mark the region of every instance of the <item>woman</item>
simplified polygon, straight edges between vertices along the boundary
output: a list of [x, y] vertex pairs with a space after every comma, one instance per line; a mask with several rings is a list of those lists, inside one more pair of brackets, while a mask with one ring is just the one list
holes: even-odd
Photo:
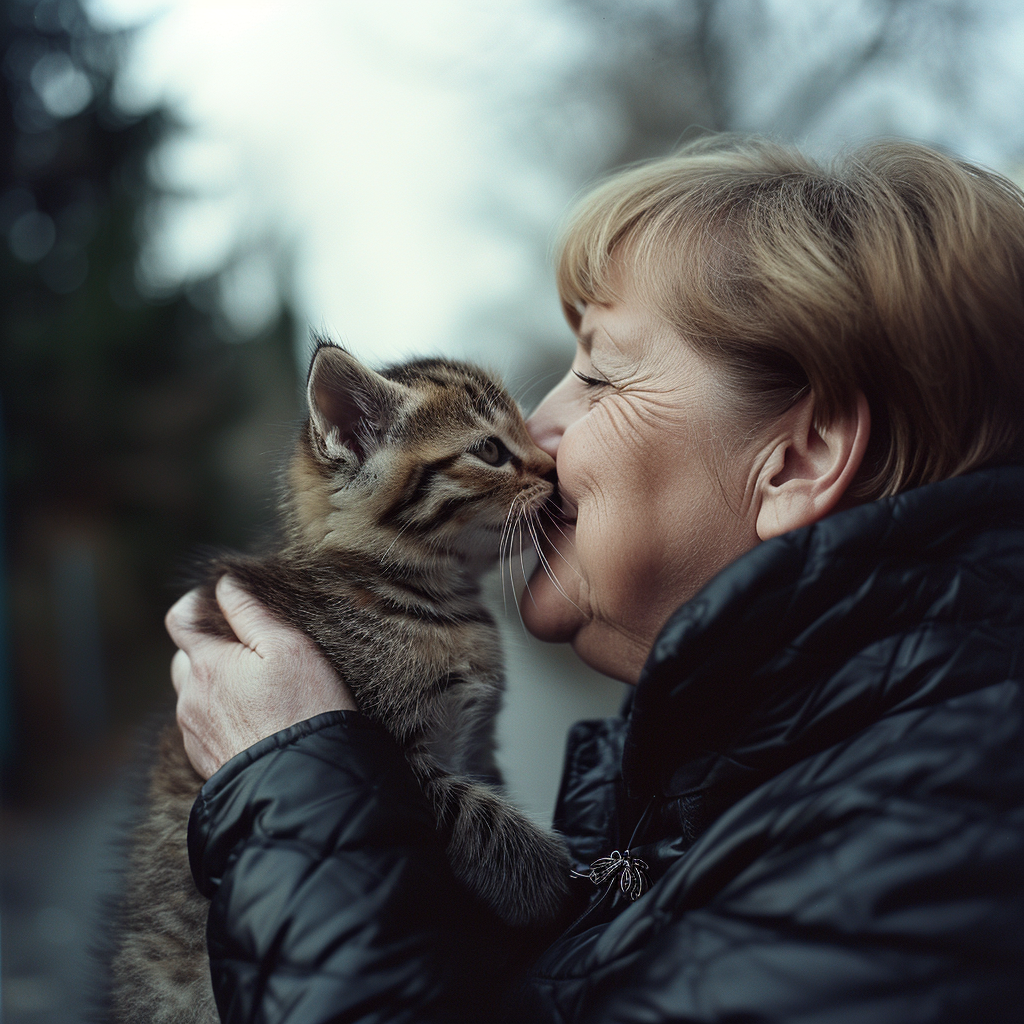
[[223, 580], [217, 594], [241, 644], [204, 638], [190, 630], [189, 597], [169, 612], [180, 720], [194, 764], [210, 780], [197, 802], [188, 836], [194, 876], [212, 900], [208, 940], [215, 988], [224, 1020], [595, 1021], [739, 1020], [995, 1021], [1017, 1019], [1024, 1008], [1024, 728], [1024, 467], [1024, 196], [1006, 180], [908, 143], [876, 144], [829, 172], [778, 146], [724, 140], [620, 174], [583, 201], [562, 236], [557, 281], [578, 344], [570, 371], [529, 420], [532, 434], [556, 460], [566, 528], [546, 552], [557, 581], [535, 573], [521, 611], [536, 636], [570, 643], [588, 664], [637, 687], [628, 716], [574, 727], [555, 819], [581, 869], [606, 867], [602, 884], [579, 880], [577, 922], [531, 951], [528, 971], [509, 965], [510, 937], [472, 912], [451, 876], [414, 783], [390, 741], [337, 696], [339, 682], [309, 644]]

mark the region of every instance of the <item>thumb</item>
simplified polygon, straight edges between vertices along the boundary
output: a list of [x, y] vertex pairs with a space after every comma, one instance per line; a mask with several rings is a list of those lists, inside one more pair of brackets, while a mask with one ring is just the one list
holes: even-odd
[[259, 601], [240, 586], [230, 576], [222, 576], [216, 584], [216, 599], [225, 619], [240, 642], [258, 654], [261, 641], [265, 643], [269, 634], [281, 629], [282, 624]]

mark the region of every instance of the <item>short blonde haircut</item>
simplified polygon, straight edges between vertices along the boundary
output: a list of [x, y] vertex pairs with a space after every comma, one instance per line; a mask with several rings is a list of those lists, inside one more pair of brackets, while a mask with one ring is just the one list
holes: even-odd
[[719, 138], [692, 144], [675, 155], [627, 169], [588, 194], [570, 215], [557, 246], [557, 281], [566, 315], [575, 326], [579, 302], [613, 302], [622, 279], [725, 377], [735, 413], [753, 434], [810, 390], [815, 395], [819, 420], [826, 425], [853, 405], [858, 389], [867, 396], [872, 416], [870, 448], [850, 495], [865, 501], [998, 462], [1022, 461], [1024, 406], [1024, 193], [1006, 178], [915, 144], [899, 141], [876, 142], [825, 168], [792, 149], [761, 141]]

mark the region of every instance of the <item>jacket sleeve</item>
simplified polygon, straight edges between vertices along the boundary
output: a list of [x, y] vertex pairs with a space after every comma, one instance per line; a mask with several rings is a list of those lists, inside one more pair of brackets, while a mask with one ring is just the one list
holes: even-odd
[[358, 713], [332, 711], [267, 738], [231, 760], [204, 785], [190, 818], [188, 841], [193, 876], [201, 892], [211, 900], [207, 933], [213, 989], [224, 1022], [430, 1022], [492, 1019], [487, 1003], [498, 1001], [504, 984], [496, 965], [509, 963], [502, 926], [454, 879], [427, 803], [399, 749], [383, 730]]

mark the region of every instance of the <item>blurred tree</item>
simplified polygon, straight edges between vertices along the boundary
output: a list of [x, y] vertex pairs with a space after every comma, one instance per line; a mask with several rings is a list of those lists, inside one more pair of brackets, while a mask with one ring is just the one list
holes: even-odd
[[[825, 153], [868, 136], [899, 134], [953, 149], [1013, 171], [1024, 148], [1024, 123], [1012, 116], [1021, 97], [1007, 95], [1015, 81], [1010, 68], [999, 69], [997, 51], [1007, 0], [811, 0], [798, 4], [776, 0], [556, 0], [575, 45], [540, 89], [536, 79], [511, 85], [515, 98], [502, 94], [499, 108], [527, 159], [559, 179], [562, 201], [612, 169], [669, 152], [685, 140], [709, 132], [755, 132]], [[558, 329], [550, 302], [536, 303], [536, 296], [550, 294], [547, 276], [537, 276], [524, 283], [523, 293], [467, 319], [468, 331], [524, 337], [520, 374], [526, 381], [551, 382], [564, 362], [565, 334]], [[552, 205], [491, 196], [491, 217], [536, 253], [532, 264], [550, 274], [543, 256], [551, 237]], [[980, 84], [995, 75], [1006, 97], [997, 111], [985, 108]]]
[[[611, 167], [667, 152], [689, 134], [702, 131], [754, 131], [787, 141], [807, 140], [856, 91], [872, 81], [884, 83], [890, 99], [884, 112], [876, 110], [855, 128], [858, 135], [908, 132], [899, 115], [908, 98], [919, 111], [924, 101], [943, 112], [972, 100], [971, 79], [980, 72], [974, 61], [980, 36], [998, 31], [1000, 0], [855, 0], [842, 4], [821, 0], [798, 4], [754, 0], [563, 0], [569, 13], [593, 36], [584, 61], [565, 79], [567, 92], [606, 110], [610, 120], [602, 166]], [[952, 140], [940, 137], [929, 141], [951, 146]]]
[[0, 106], [0, 301], [4, 508], [10, 651], [3, 700], [15, 718], [4, 752], [4, 798], [9, 801], [58, 790], [71, 782], [72, 766], [87, 763], [161, 694], [168, 694], [168, 662], [172, 649], [161, 622], [181, 580], [181, 554], [201, 542], [245, 544], [270, 511], [267, 457], [297, 409], [292, 320], [286, 308], [256, 337], [241, 343], [218, 303], [225, 272], [157, 296], [138, 273], [137, 261], [147, 213], [162, 196], [147, 167], [156, 146], [182, 128], [164, 108], [129, 117], [114, 102], [113, 89], [126, 37], [95, 30], [78, 0], [3, 0], [0, 53], [6, 90]]

